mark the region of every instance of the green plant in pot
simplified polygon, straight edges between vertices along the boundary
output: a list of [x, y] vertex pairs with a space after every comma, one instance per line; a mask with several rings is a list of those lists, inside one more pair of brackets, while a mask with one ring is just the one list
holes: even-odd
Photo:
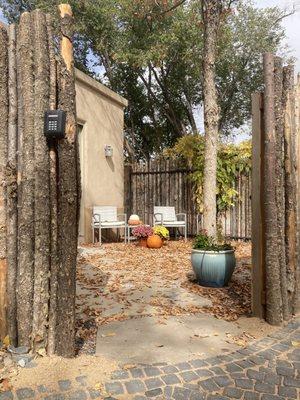
[[165, 241], [169, 240], [170, 234], [169, 236], [169, 231], [166, 227], [159, 225], [157, 225], [153, 227], [153, 230], [154, 234], [160, 236], [160, 238], [164, 241]]
[[220, 287], [227, 286], [232, 276], [236, 265], [236, 261], [234, 251], [235, 251], [231, 244], [225, 242], [207, 235], [205, 231], [203, 231], [195, 237], [191, 258], [192, 266], [198, 282], [201, 286], [216, 287]]

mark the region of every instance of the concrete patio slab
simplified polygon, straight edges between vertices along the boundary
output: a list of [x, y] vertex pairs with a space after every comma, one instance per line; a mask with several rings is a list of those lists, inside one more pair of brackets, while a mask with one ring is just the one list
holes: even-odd
[[235, 344], [227, 342], [227, 334], [238, 335], [242, 333], [242, 329], [235, 324], [220, 320], [205, 314], [172, 317], [164, 319], [159, 319], [159, 317], [142, 317], [138, 319], [134, 319], [121, 322], [114, 322], [107, 325], [100, 326], [98, 329], [96, 349], [96, 355], [108, 356], [120, 364], [152, 364], [162, 362], [173, 363], [191, 359], [197, 357], [205, 357], [214, 356], [219, 354], [226, 350], [233, 351], [239, 347]]

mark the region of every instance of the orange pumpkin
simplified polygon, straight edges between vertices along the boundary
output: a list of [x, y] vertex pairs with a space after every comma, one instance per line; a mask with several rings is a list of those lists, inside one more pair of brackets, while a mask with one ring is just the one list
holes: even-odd
[[163, 244], [162, 240], [160, 236], [154, 234], [154, 235], [149, 236], [147, 240], [147, 244], [149, 248], [161, 248]]

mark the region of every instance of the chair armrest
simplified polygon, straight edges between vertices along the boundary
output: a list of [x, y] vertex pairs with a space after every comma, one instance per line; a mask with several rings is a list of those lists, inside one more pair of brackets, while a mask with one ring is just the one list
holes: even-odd
[[126, 225], [127, 221], [127, 214], [126, 213], [122, 213], [117, 215], [117, 219], [119, 220], [119, 217], [123, 217], [124, 218], [120, 221], [124, 221]]
[[183, 217], [183, 220], [186, 221], [186, 213], [179, 213], [175, 215], [177, 216], [175, 217]]
[[159, 219], [155, 218], [158, 216], [160, 216], [160, 220], [161, 224], [163, 224], [163, 214], [161, 213], [154, 213], [154, 223], [157, 222], [159, 222]]
[[[93, 223], [96, 223], [94, 222], [101, 224], [101, 215], [99, 214], [93, 214], [92, 216], [93, 220]], [[95, 219], [96, 215], [99, 219], [98, 221]]]

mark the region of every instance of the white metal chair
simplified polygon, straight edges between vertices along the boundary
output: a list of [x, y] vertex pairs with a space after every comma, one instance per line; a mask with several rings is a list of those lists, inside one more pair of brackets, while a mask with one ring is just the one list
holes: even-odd
[[154, 215], [153, 222], [154, 226], [157, 225], [161, 225], [166, 227], [179, 228], [183, 228], [184, 230], [184, 237], [186, 241], [187, 239], [187, 225], [186, 214], [184, 213], [180, 213], [176, 214], [175, 209], [175, 207], [163, 206], [155, 206], [154, 209]]
[[[92, 224], [93, 238], [93, 243], [95, 243], [95, 229], [98, 229], [99, 235], [99, 240], [100, 246], [102, 243], [101, 234], [103, 229], [124, 229], [124, 240], [126, 244], [127, 239], [126, 234], [127, 236], [127, 218], [126, 214], [117, 214], [117, 207], [113, 206], [93, 206]], [[123, 217], [123, 219], [119, 218]]]

